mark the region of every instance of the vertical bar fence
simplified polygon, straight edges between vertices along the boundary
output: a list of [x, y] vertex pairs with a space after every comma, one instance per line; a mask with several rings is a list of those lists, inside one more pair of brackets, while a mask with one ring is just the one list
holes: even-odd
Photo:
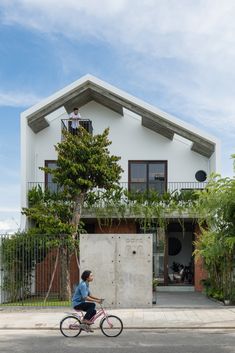
[[[42, 235], [30, 236], [24, 234], [4, 235], [0, 235], [0, 306], [71, 306], [70, 298], [65, 300], [61, 295], [61, 290], [60, 286], [62, 269], [60, 258], [55, 269], [56, 258], [58, 247], [50, 236]], [[79, 273], [76, 261], [75, 254], [71, 254], [70, 259], [70, 266], [69, 268], [71, 293], [79, 280]], [[51, 291], [48, 293], [49, 287]]]

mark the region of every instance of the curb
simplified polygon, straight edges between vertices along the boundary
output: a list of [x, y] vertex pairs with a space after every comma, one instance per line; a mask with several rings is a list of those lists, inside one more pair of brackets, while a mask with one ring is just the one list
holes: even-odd
[[[184, 330], [235, 330], [235, 326], [225, 326], [227, 327], [221, 326], [208, 326], [204, 327], [198, 326], [189, 326], [185, 327], [171, 326], [160, 326], [162, 327], [156, 326], [151, 327], [147, 326], [137, 327], [130, 326], [126, 326], [122, 329], [125, 330], [177, 330], [175, 331]], [[30, 328], [14, 327], [3, 327], [5, 328], [0, 328], [0, 331], [11, 330], [26, 330], [24, 331], [31, 330], [41, 330], [60, 331], [59, 326], [58, 328], [52, 327], [37, 327]], [[100, 331], [100, 328], [92, 328], [96, 331]]]

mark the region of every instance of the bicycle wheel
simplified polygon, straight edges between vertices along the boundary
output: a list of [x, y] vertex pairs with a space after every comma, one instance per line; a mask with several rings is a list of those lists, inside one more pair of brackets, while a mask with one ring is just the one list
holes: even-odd
[[81, 329], [80, 327], [81, 321], [76, 317], [72, 315], [70, 316], [68, 316], [61, 320], [60, 325], [60, 330], [62, 334], [66, 337], [76, 337], [81, 333]]
[[100, 327], [103, 334], [108, 337], [116, 337], [120, 335], [123, 329], [123, 325], [122, 321], [119, 317], [112, 315], [108, 315], [107, 317], [103, 318], [103, 319], [100, 324]]

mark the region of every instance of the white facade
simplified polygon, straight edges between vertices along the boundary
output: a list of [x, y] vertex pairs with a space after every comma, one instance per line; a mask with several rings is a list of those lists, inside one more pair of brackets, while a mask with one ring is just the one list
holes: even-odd
[[[219, 142], [215, 138], [210, 137], [185, 123], [178, 120], [172, 120], [175, 118], [169, 115], [169, 121], [176, 123], [182, 127], [182, 130], [186, 125], [187, 131], [191, 131], [207, 141], [211, 142], [215, 146], [214, 151], [210, 156], [206, 156], [191, 150], [192, 141], [175, 133], [172, 140], [148, 128], [144, 127], [141, 123], [141, 115], [135, 113], [127, 109], [123, 109], [123, 115], [117, 113], [92, 99], [80, 108], [82, 118], [92, 120], [93, 128], [93, 134], [101, 133], [105, 128], [110, 127], [110, 132], [109, 137], [112, 142], [110, 149], [110, 153], [121, 157], [120, 163], [124, 171], [122, 177], [121, 182], [128, 182], [128, 160], [142, 160], [167, 161], [167, 182], [196, 182], [195, 173], [199, 170], [204, 170], [208, 176], [211, 172], [219, 172], [220, 164]], [[57, 109], [44, 117], [49, 124], [49, 126], [36, 133], [32, 129], [28, 124], [28, 116], [30, 116], [45, 104], [50, 104], [50, 97], [47, 100], [21, 114], [21, 207], [27, 206], [27, 195], [28, 183], [33, 182], [44, 182], [44, 173], [38, 168], [45, 165], [45, 160], [57, 160], [57, 155], [54, 147], [61, 139], [61, 119], [68, 119], [68, 113], [63, 106]], [[146, 103], [141, 102], [133, 97], [131, 97], [136, 102], [149, 107]], [[60, 93], [57, 93], [51, 97], [51, 103], [56, 96], [57, 101]], [[61, 91], [61, 96], [66, 89]], [[165, 113], [165, 121], [168, 115]], [[121, 92], [127, 96], [129, 97], [125, 92]], [[94, 82], [97, 79], [92, 78]], [[120, 96], [120, 90], [117, 91]], [[101, 80], [100, 82], [105, 85]]]

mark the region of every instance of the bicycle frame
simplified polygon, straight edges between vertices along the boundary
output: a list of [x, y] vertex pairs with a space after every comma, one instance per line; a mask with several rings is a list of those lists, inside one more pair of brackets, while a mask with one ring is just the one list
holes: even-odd
[[[106, 317], [106, 319], [108, 315], [104, 308], [103, 309], [102, 304], [100, 309], [98, 309], [98, 310], [94, 316], [89, 320], [90, 322], [90, 324], [92, 324], [100, 317]], [[83, 316], [83, 311], [81, 310], [76, 310], [77, 313], [81, 313], [81, 316], [76, 315], [75, 313], [75, 316], [78, 316], [78, 317], [83, 319], [84, 315]]]
[[95, 315], [91, 319], [84, 322], [84, 317], [85, 315], [83, 310], [75, 310], [75, 312], [69, 313], [61, 320], [60, 325], [60, 330], [62, 334], [66, 337], [77, 337], [83, 330], [87, 332], [93, 332], [89, 326], [94, 323], [98, 319], [100, 318], [99, 326], [103, 334], [108, 337], [115, 337], [119, 336], [123, 329], [123, 325], [122, 320], [118, 317], [114, 315], [110, 315], [101, 304]]

